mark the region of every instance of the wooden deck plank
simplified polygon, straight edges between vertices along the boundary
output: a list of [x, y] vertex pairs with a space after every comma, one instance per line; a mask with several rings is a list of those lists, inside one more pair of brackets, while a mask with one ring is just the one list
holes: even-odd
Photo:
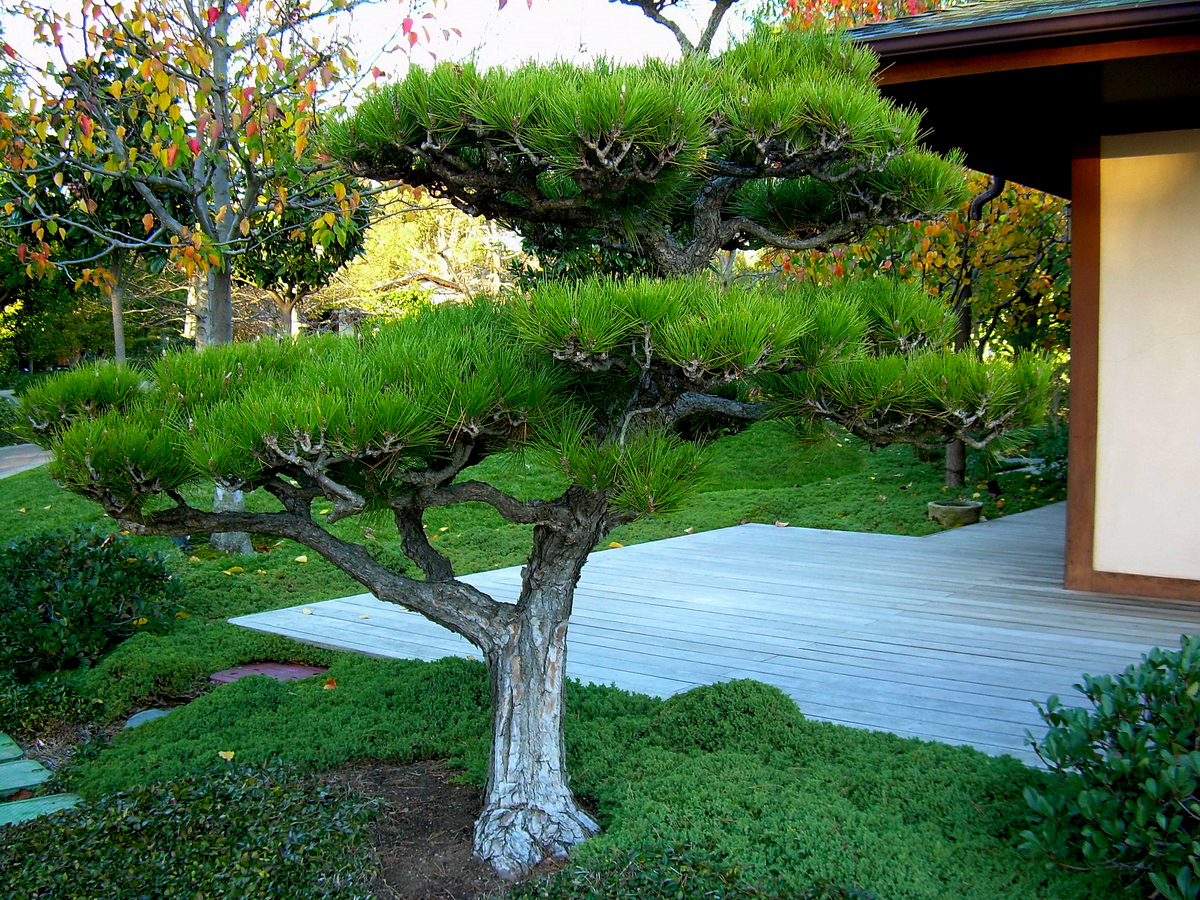
[[[747, 525], [594, 553], [578, 587], [569, 641], [568, 674], [580, 679], [663, 696], [716, 680], [751, 677], [777, 685], [793, 696], [808, 717], [927, 739], [971, 744], [989, 753], [1011, 753], [1028, 762], [1036, 759], [1025, 743], [1026, 728], [1038, 735], [1043, 726], [1033, 703], [1055, 692], [1070, 704], [1083, 674], [1119, 671], [1153, 646], [1177, 646], [1179, 634], [1200, 631], [1200, 604], [1068, 592], [1061, 587], [1065, 517], [1061, 504], [927, 537]], [[383, 656], [479, 655], [469, 643], [412, 613], [364, 594], [310, 605], [311, 616], [294, 607], [230, 621], [323, 645]], [[515, 600], [521, 582], [518, 567], [470, 575], [466, 580], [504, 602]]]

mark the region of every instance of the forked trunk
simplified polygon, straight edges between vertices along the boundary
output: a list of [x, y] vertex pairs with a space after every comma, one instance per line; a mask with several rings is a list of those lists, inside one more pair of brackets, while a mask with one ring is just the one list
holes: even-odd
[[563, 734], [568, 624], [576, 584], [587, 555], [601, 534], [603, 503], [585, 503], [578, 530], [571, 534], [536, 528], [534, 553], [523, 574], [521, 612], [504, 637], [487, 653], [493, 704], [493, 738], [484, 808], [475, 828], [475, 853], [506, 878], [520, 878], [546, 858], [564, 858], [573, 846], [599, 832], [599, 826], [576, 802], [569, 787]]

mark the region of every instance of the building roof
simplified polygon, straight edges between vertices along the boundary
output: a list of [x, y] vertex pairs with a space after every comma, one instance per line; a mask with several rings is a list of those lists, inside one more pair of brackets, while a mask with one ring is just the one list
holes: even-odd
[[925, 53], [936, 50], [978, 48], [1025, 41], [1064, 40], [1101, 40], [1110, 35], [1200, 21], [1200, 2], [1196, 0], [979, 0], [971, 3], [913, 16], [861, 26], [851, 31], [851, 36], [868, 44], [880, 54], [893, 59], [911, 53]]

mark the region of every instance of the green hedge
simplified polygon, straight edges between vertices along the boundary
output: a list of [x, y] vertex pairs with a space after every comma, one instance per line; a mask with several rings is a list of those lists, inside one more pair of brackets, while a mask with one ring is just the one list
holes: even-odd
[[191, 777], [156, 786], [140, 786], [79, 809], [0, 829], [0, 900], [96, 900], [100, 898], [187, 898], [191, 900], [355, 900], [369, 897], [368, 886], [373, 875], [370, 827], [373, 810], [344, 792], [283, 770], [247, 771], [232, 769], [218, 775]]

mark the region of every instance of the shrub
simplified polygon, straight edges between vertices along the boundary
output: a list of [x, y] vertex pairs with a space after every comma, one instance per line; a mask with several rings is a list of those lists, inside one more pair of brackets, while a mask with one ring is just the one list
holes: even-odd
[[0, 732], [21, 736], [44, 732], [65, 721], [78, 722], [89, 720], [98, 711], [98, 704], [81, 695], [73, 682], [62, 673], [55, 672], [28, 683], [21, 683], [12, 672], [0, 671]]
[[1180, 651], [1153, 650], [1118, 676], [1085, 677], [1080, 689], [1094, 708], [1065, 708], [1052, 696], [1041, 712], [1050, 728], [1044, 741], [1034, 749], [1057, 776], [1044, 791], [1027, 788], [1025, 798], [1036, 813], [1033, 829], [1024, 832], [1026, 846], [1063, 865], [1118, 870], [1136, 882], [1146, 878], [1166, 900], [1194, 900], [1200, 896], [1200, 743], [1200, 638], [1183, 637]]
[[178, 609], [181, 592], [159, 554], [140, 552], [123, 536], [82, 529], [52, 531], [26, 536], [0, 551], [0, 608], [4, 608], [6, 639], [0, 647], [0, 668], [13, 671], [26, 682], [39, 672], [92, 661], [116, 643], [140, 630], [163, 631]]
[[0, 446], [7, 446], [22, 443], [26, 440], [20, 430], [25, 423], [19, 412], [19, 408], [15, 405], [0, 397]]
[[795, 702], [779, 689], [754, 680], [744, 679], [702, 686], [671, 697], [663, 704], [657, 725], [668, 746], [679, 750], [696, 749], [711, 751], [726, 749], [769, 749], [792, 745], [803, 718]]
[[0, 829], [0, 900], [70, 900], [103, 897], [150, 897], [306, 900], [366, 898], [371, 874], [370, 807], [354, 801], [349, 793], [279, 769], [255, 772], [231, 770], [216, 776], [189, 777], [167, 784], [137, 787], [83, 808]]

